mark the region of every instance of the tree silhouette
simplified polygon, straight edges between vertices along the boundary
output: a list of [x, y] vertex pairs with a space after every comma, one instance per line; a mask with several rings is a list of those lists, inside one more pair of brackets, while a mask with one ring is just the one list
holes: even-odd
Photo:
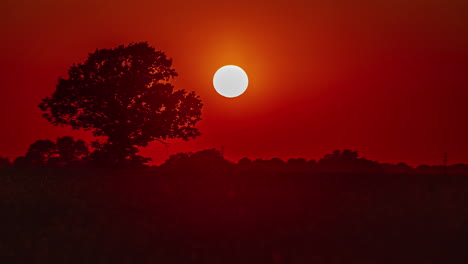
[[245, 166], [251, 166], [252, 164], [252, 160], [246, 157], [243, 157], [245, 158], [241, 158], [238, 162], [238, 165]]
[[189, 166], [190, 161], [190, 157], [192, 153], [178, 153], [170, 156], [163, 164], [163, 166], [171, 167], [175, 167], [179, 166], [180, 167], [184, 167]]
[[359, 158], [358, 152], [346, 149], [342, 151], [336, 149], [332, 154], [327, 154], [317, 162], [317, 166], [322, 169], [336, 171], [359, 171], [380, 170], [381, 166], [377, 162], [365, 159], [366, 158]]
[[397, 173], [409, 173], [413, 168], [407, 164], [403, 162], [401, 162], [397, 164], [396, 163], [395, 168]]
[[13, 162], [13, 167], [16, 168], [25, 168], [30, 166], [27, 161], [25, 156], [21, 156], [16, 158], [15, 158]]
[[56, 150], [61, 162], [69, 163], [73, 161], [82, 159], [86, 158], [89, 154], [89, 150], [84, 141], [80, 139], [75, 141], [71, 136], [67, 136], [57, 138], [56, 146]]
[[169, 167], [204, 167], [206, 168], [211, 167], [215, 167], [224, 166], [230, 163], [222, 156], [221, 152], [215, 149], [206, 149], [194, 153], [188, 152], [190, 153], [178, 153], [170, 156], [165, 162], [162, 166]]
[[219, 166], [227, 164], [227, 161], [223, 156], [219, 150], [213, 149], [206, 149], [193, 153], [190, 157], [190, 158], [193, 164], [197, 164], [208, 166]]
[[109, 49], [99, 49], [89, 55], [85, 62], [71, 67], [68, 72], [68, 79], [59, 78], [55, 91], [51, 97], [45, 97], [39, 106], [44, 112], [43, 116], [54, 125], [68, 125], [75, 129], [91, 130], [95, 136], [106, 136], [106, 141], [102, 143], [99, 156], [106, 156], [114, 166], [126, 166], [132, 158], [137, 158], [138, 147], [143, 147], [152, 141], [163, 141], [170, 138], [180, 138], [186, 141], [201, 134], [195, 126], [201, 118], [202, 102], [194, 92], [188, 92], [184, 90], [175, 90], [170, 81], [178, 75], [172, 67], [172, 60], [167, 58], [163, 51], [157, 51], [145, 42]]
[[32, 144], [29, 148], [28, 151], [25, 156], [26, 162], [30, 165], [34, 167], [38, 167], [45, 166], [49, 161], [56, 153], [56, 148], [55, 143], [50, 140], [38, 140]]
[[50, 140], [38, 140], [30, 146], [25, 156], [19, 157], [14, 161], [14, 167], [22, 168], [25, 167], [70, 167], [81, 166], [83, 162], [87, 160], [89, 153], [88, 147], [84, 141], [80, 139], [75, 141], [71, 136], [67, 136], [57, 138], [56, 143]]

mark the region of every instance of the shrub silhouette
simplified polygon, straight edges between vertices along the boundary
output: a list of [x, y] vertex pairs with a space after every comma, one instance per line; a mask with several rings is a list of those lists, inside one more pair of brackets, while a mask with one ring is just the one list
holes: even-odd
[[91, 130], [95, 136], [104, 136], [107, 140], [98, 144], [99, 148], [95, 156], [98, 160], [107, 159], [110, 166], [127, 166], [134, 162], [140, 162], [149, 160], [137, 155], [138, 147], [143, 147], [152, 141], [163, 141], [169, 138], [180, 138], [186, 141], [200, 134], [195, 125], [201, 118], [202, 102], [194, 92], [188, 92], [184, 90], [175, 90], [170, 81], [178, 75], [172, 67], [172, 60], [167, 58], [163, 51], [157, 51], [145, 42], [141, 42], [110, 49], [99, 49], [89, 55], [86, 61], [77, 65], [73, 65], [69, 70], [67, 79], [59, 78], [55, 91], [51, 97], [45, 97], [39, 106], [44, 112], [43, 116], [54, 125], [70, 126], [74, 129]]
[[238, 165], [243, 166], [251, 166], [252, 164], [252, 160], [248, 159], [250, 158], [245, 157], [243, 158], [242, 158], [238, 161]]
[[193, 153], [190, 157], [191, 162], [195, 164], [211, 165], [212, 166], [223, 165], [227, 164], [227, 160], [222, 156], [221, 152], [215, 149], [207, 149]]
[[38, 140], [32, 144], [30, 146], [25, 156], [26, 163], [31, 167], [44, 167], [52, 158], [56, 153], [56, 147], [55, 143], [47, 139], [48, 140]]
[[366, 158], [359, 158], [358, 152], [346, 149], [342, 151], [336, 149], [332, 154], [327, 154], [317, 162], [317, 167], [323, 170], [334, 171], [359, 171], [380, 170], [381, 168], [377, 162], [365, 159]]
[[25, 168], [29, 166], [28, 162], [26, 160], [25, 156], [20, 156], [16, 158], [15, 158], [13, 162], [13, 167], [16, 168]]
[[193, 153], [189, 152], [190, 153], [180, 153], [172, 155], [168, 158], [162, 166], [165, 167], [177, 167], [181, 168], [188, 167], [200, 167], [204, 168], [213, 167], [218, 167], [223, 166], [229, 164], [227, 160], [222, 156], [221, 152], [215, 149], [207, 149]]
[[164, 162], [162, 166], [175, 167], [180, 166], [182, 167], [187, 166], [189, 165], [191, 153], [178, 153], [172, 155]]
[[89, 150], [85, 142], [80, 139], [75, 141], [73, 137], [67, 136], [57, 138], [56, 144], [50, 140], [38, 140], [31, 145], [24, 156], [16, 158], [14, 162], [14, 167], [22, 168], [51, 167], [80, 167], [85, 165], [89, 155]]

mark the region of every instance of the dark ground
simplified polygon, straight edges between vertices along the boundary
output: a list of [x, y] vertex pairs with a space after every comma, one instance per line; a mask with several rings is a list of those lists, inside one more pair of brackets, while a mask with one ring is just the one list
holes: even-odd
[[234, 167], [227, 169], [166, 170], [159, 168], [135, 170], [74, 169], [5, 169], [0, 171], [0, 263], [237, 263], [241, 264], [290, 263], [468, 263], [468, 176], [361, 174], [330, 174], [301, 171], [259, 170]]

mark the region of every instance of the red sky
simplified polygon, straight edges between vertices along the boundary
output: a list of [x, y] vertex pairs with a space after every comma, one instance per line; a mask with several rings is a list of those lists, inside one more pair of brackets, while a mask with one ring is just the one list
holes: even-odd
[[[0, 155], [14, 158], [25, 153], [29, 145], [38, 139], [69, 135], [91, 139], [87, 133], [51, 126], [41, 115], [38, 105], [42, 98], [53, 93], [58, 76], [64, 77], [69, 66], [82, 61], [97, 48], [109, 48], [138, 41], [146, 41], [172, 58], [179, 76], [175, 82], [176, 87], [196, 91], [204, 101], [203, 120], [199, 124], [202, 136], [190, 142], [173, 141], [169, 150], [173, 153], [225, 146], [226, 157], [235, 161], [244, 156], [252, 158], [291, 157], [319, 158], [335, 149], [354, 149], [364, 157], [384, 162], [406, 162], [412, 165], [441, 163], [445, 150], [451, 163], [468, 162], [468, 106], [468, 4], [465, 0], [323, 1], [216, 1], [212, 0], [184, 1], [22, 0], [7, 0], [0, 3], [0, 25], [2, 60], [0, 71]], [[227, 99], [217, 94], [212, 86], [212, 77], [217, 68], [227, 64], [234, 64], [243, 68], [249, 76], [249, 87], [246, 93], [236, 99]], [[151, 156], [157, 164], [167, 158], [165, 148], [156, 142], [142, 151], [143, 155]]]

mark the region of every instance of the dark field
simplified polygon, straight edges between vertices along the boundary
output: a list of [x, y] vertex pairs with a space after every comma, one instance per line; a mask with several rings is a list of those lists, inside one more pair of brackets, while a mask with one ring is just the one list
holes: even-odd
[[329, 174], [315, 172], [233, 168], [179, 170], [158, 168], [137, 170], [61, 169], [0, 169], [0, 263], [240, 263], [244, 264], [279, 263], [468, 263], [468, 176], [364, 174]]

